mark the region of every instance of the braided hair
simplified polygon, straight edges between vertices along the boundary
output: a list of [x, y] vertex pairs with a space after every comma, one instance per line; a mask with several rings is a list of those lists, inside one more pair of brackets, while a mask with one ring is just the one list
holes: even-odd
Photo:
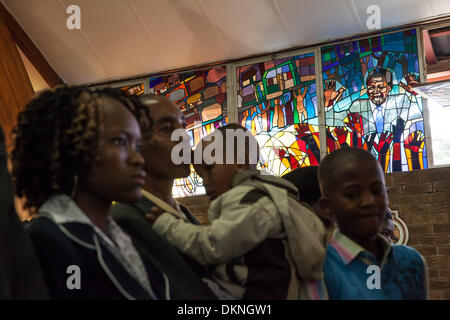
[[101, 98], [108, 97], [116, 100], [123, 104], [137, 119], [144, 133], [151, 132], [152, 122], [147, 109], [135, 97], [129, 96], [119, 90], [107, 88], [94, 90], [76, 86], [63, 86], [50, 90], [45, 90], [27, 104], [19, 114], [17, 123], [13, 130], [14, 146], [12, 153], [13, 168], [12, 173], [15, 190], [17, 195], [25, 198], [25, 209], [30, 209], [34, 212], [49, 198], [52, 193], [65, 193], [70, 195], [75, 183], [74, 179], [75, 175], [81, 174], [89, 168], [101, 147], [100, 136], [104, 130], [104, 112]]

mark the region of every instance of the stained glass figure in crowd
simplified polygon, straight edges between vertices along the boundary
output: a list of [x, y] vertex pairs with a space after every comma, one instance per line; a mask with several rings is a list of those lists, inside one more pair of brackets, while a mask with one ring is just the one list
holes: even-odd
[[324, 83], [324, 93], [327, 151], [331, 152], [345, 146], [359, 147], [369, 151], [377, 158], [385, 172], [404, 171], [427, 168], [427, 152], [421, 99], [412, 89], [419, 81], [419, 61], [415, 29], [402, 32], [381, 35], [376, 37], [329, 46], [322, 48], [322, 64]]

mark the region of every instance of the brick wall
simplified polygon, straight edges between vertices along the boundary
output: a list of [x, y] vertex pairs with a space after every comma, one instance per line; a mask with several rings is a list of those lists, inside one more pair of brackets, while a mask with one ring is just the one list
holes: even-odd
[[[399, 217], [407, 224], [409, 231], [409, 245], [417, 249], [424, 257], [428, 263], [430, 280], [430, 299], [450, 299], [450, 168], [435, 168], [419, 171], [387, 174], [386, 183], [389, 188], [390, 208], [399, 212]], [[209, 223], [206, 214], [209, 203], [208, 196], [198, 196], [178, 199], [190, 208], [194, 215], [203, 223]]]
[[450, 168], [436, 168], [419, 171], [388, 174], [385, 182], [389, 188], [390, 208], [399, 212], [399, 217], [404, 220], [408, 227], [410, 235], [408, 244], [418, 250], [425, 258], [428, 264], [430, 280], [430, 299], [450, 299]]

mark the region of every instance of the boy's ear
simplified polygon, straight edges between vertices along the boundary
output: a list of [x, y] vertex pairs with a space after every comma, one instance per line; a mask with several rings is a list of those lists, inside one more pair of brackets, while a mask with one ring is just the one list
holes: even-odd
[[330, 209], [328, 200], [322, 196], [319, 200], [318, 202], [319, 210], [319, 216], [324, 220], [326, 220], [329, 225], [325, 227], [330, 228], [334, 226], [336, 221], [334, 214], [331, 209]]
[[321, 214], [326, 217], [334, 219], [333, 213], [331, 211], [328, 200], [323, 196], [322, 195], [318, 202]]

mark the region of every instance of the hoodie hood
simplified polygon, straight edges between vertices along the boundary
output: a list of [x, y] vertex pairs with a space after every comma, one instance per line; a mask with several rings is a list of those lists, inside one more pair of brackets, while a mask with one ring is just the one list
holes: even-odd
[[277, 186], [280, 188], [286, 189], [287, 192], [293, 196], [298, 196], [298, 191], [295, 185], [289, 181], [285, 179], [281, 179], [278, 177], [269, 174], [265, 174], [259, 170], [238, 170], [234, 175], [232, 181], [232, 188], [240, 184], [244, 181], [250, 178], [255, 178], [260, 181], [268, 183], [272, 185]]
[[232, 180], [232, 186], [240, 184], [245, 185], [250, 185], [263, 191], [271, 198], [278, 210], [278, 213], [281, 217], [288, 241], [291, 254], [299, 277], [304, 280], [318, 280], [322, 278], [322, 269], [326, 252], [325, 248], [326, 244], [325, 228], [320, 220], [312, 210], [297, 201], [298, 197], [297, 189], [293, 184], [286, 180], [275, 176], [267, 175], [263, 175], [257, 170], [237, 171]]

